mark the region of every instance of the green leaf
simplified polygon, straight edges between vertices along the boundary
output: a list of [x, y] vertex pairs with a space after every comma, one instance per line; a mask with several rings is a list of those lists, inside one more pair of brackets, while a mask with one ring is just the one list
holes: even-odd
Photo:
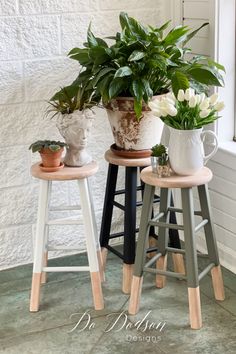
[[209, 58], [208, 57], [207, 61], [209, 65], [215, 67], [219, 70], [221, 70], [225, 72], [226, 72], [225, 69], [226, 68], [222, 65]]
[[125, 79], [121, 78], [116, 78], [112, 80], [109, 87], [109, 97], [110, 99], [116, 97], [122, 92], [124, 88], [126, 83], [125, 84]]
[[215, 74], [207, 67], [193, 67], [188, 70], [188, 74], [192, 77], [191, 78], [199, 82], [207, 85], [222, 86], [221, 82], [219, 80]]
[[139, 121], [142, 115], [142, 100], [138, 101], [135, 97], [134, 102], [134, 108], [136, 115], [138, 121]]
[[187, 77], [183, 72], [179, 71], [175, 71], [171, 78], [172, 89], [176, 97], [177, 97], [178, 91], [181, 89], [186, 90], [188, 87], [189, 89], [189, 82]]
[[128, 59], [128, 61], [137, 61], [145, 57], [146, 54], [143, 52], [138, 50], [134, 50], [131, 54]]
[[134, 80], [132, 83], [132, 92], [134, 96], [134, 97], [137, 101], [141, 101], [143, 97], [144, 91], [144, 87], [141, 81], [139, 80]]
[[96, 39], [91, 30], [91, 22], [90, 22], [87, 33], [87, 41], [90, 48], [97, 46], [98, 46], [98, 43]]
[[208, 21], [207, 23], [204, 23], [198, 28], [187, 35], [185, 40], [184, 40], [182, 44], [184, 45], [182, 46], [185, 46], [187, 42], [195, 36], [198, 32], [200, 30], [204, 27], [208, 25], [209, 25]]
[[132, 75], [132, 70], [127, 66], [122, 66], [124, 67], [120, 67], [116, 72], [114, 78], [128, 76]]
[[111, 68], [105, 68], [101, 69], [97, 75], [96, 75], [92, 81], [93, 86], [96, 86], [100, 79], [105, 75], [107, 75], [107, 74], [115, 71], [115, 69]]
[[186, 39], [186, 34], [188, 31], [188, 30], [187, 26], [178, 26], [176, 27], [170, 31], [164, 39], [164, 41], [163, 41], [166, 46], [169, 45], [173, 45], [178, 43], [179, 41], [184, 39], [185, 37]]

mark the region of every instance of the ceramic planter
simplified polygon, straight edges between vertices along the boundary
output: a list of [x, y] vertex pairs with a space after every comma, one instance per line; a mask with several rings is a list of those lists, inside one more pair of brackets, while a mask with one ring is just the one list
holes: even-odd
[[[190, 130], [177, 130], [173, 128], [169, 127], [170, 133], [169, 147], [168, 152], [171, 168], [176, 174], [183, 175], [190, 175], [194, 174], [202, 168], [207, 162], [216, 152], [218, 147], [218, 143], [217, 136], [211, 131], [202, 131], [202, 129]], [[213, 137], [215, 141], [215, 145], [213, 151], [205, 157], [203, 143], [204, 139], [206, 135]]]
[[40, 167], [43, 170], [47, 172], [53, 172], [58, 170], [64, 166], [61, 162], [61, 159], [64, 148], [62, 147], [61, 149], [55, 152], [49, 149], [50, 148], [45, 148], [40, 151], [41, 159], [42, 159], [42, 163]]
[[92, 158], [90, 154], [86, 150], [88, 139], [89, 134], [91, 129], [94, 118], [94, 112], [90, 109], [86, 109], [82, 111], [76, 111], [70, 114], [60, 115], [57, 120], [57, 127], [65, 140], [68, 146], [64, 160], [65, 165], [73, 167], [79, 167], [87, 164], [91, 162]]
[[[151, 149], [151, 147], [160, 142], [163, 126], [163, 124], [160, 118], [155, 117], [149, 107], [145, 104], [143, 104], [142, 117], [138, 123], [134, 110], [134, 99], [127, 97], [119, 97], [115, 99], [112, 99], [106, 108], [115, 143], [118, 148], [128, 151], [135, 150], [133, 151], [147, 150]], [[156, 96], [157, 98], [162, 96]]]

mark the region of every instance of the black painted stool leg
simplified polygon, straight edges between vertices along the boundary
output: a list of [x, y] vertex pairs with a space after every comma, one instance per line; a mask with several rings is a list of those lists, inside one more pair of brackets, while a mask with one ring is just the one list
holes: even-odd
[[118, 171], [118, 167], [117, 165], [109, 164], [107, 178], [105, 195], [102, 219], [100, 235], [100, 243], [103, 261], [103, 268], [105, 269], [107, 253], [107, 247], [109, 243], [110, 232], [112, 219], [113, 209], [113, 204], [115, 196], [116, 187]]
[[125, 176], [125, 202], [124, 225], [124, 244], [123, 253], [124, 257], [123, 270], [123, 282], [122, 289], [124, 293], [129, 294], [131, 289], [131, 285], [133, 270], [133, 266], [135, 258], [135, 247], [136, 225], [136, 217], [137, 185], [137, 167], [126, 167]]

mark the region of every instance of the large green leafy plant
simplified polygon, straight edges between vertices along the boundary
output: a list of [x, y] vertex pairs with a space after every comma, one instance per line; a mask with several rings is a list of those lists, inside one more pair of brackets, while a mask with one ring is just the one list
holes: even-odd
[[171, 87], [175, 94], [181, 89], [186, 89], [191, 86], [203, 90], [210, 85], [221, 86], [224, 80], [218, 70], [224, 70], [223, 66], [203, 56], [196, 56], [188, 61], [185, 54], [191, 51], [186, 45], [191, 38], [203, 27], [207, 25], [206, 22], [199, 28], [191, 32], [187, 26], [178, 26], [171, 30], [165, 35], [164, 32], [169, 26], [169, 22], [158, 28], [149, 26], [145, 27], [133, 18], [122, 12], [120, 15], [121, 32], [117, 32], [115, 36], [109, 38], [115, 42], [109, 46], [105, 40], [94, 36], [89, 25], [87, 33], [87, 41], [82, 48], [75, 48], [71, 50], [69, 54], [70, 58], [77, 60], [83, 68], [77, 79], [77, 84], [86, 82], [87, 86], [90, 90], [94, 89], [99, 94], [100, 94], [105, 105], [113, 98], [120, 96], [130, 96], [134, 97], [134, 106], [137, 118], [141, 118], [142, 105], [143, 101], [148, 102], [152, 96], [167, 92]]

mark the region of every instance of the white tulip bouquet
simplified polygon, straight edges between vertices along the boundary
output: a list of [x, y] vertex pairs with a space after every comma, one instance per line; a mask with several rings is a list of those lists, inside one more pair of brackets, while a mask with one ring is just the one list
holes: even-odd
[[173, 93], [169, 93], [161, 99], [156, 99], [150, 102], [149, 105], [155, 115], [161, 119], [165, 124], [173, 128], [180, 130], [187, 130], [200, 129], [205, 125], [209, 124], [213, 122], [219, 118], [218, 113], [219, 112], [224, 109], [224, 104], [222, 101], [218, 101], [218, 95], [219, 94], [215, 93], [208, 98], [204, 93], [199, 94], [195, 94], [194, 90], [190, 88], [185, 90], [179, 89], [177, 96], [177, 100]]

